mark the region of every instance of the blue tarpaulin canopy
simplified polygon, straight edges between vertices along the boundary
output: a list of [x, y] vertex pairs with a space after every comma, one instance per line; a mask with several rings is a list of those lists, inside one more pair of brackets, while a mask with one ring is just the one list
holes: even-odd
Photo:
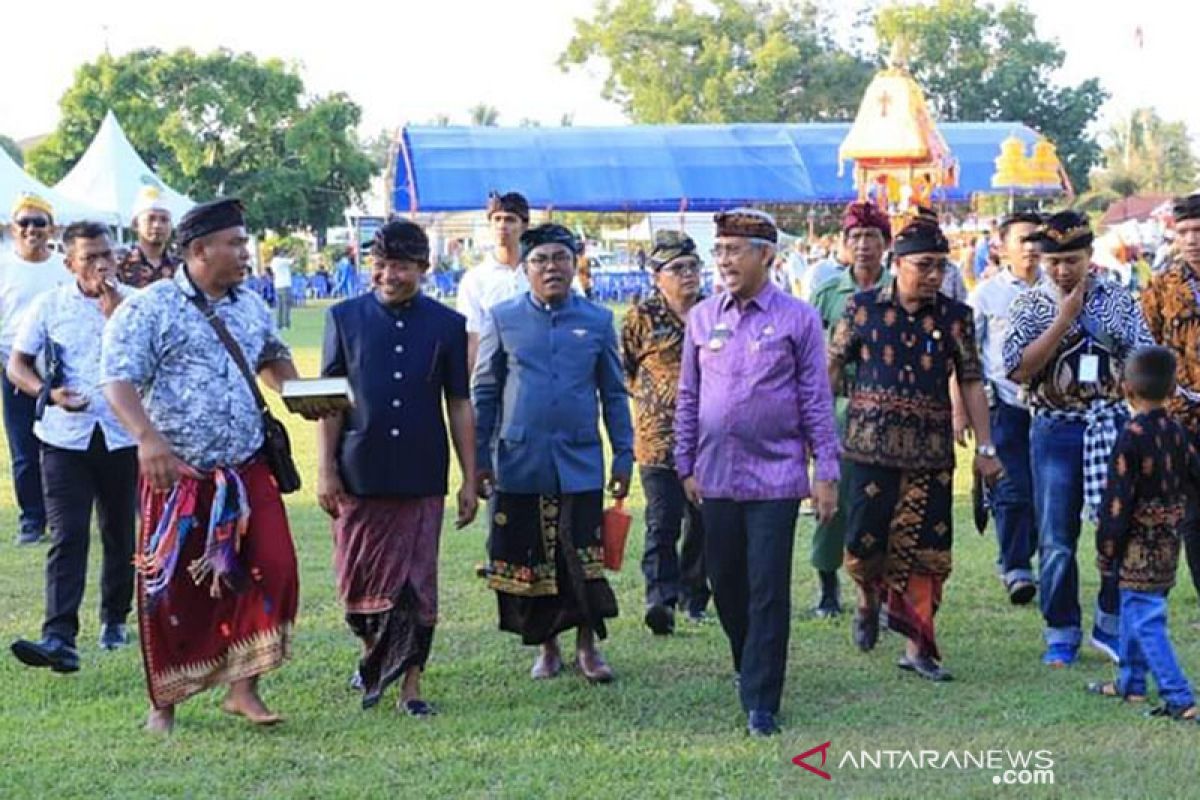
[[[846, 202], [857, 197], [849, 162], [839, 176], [838, 147], [850, 128], [849, 123], [806, 123], [537, 128], [411, 126], [403, 128], [392, 187], [393, 208], [404, 213], [482, 209], [489, 191], [520, 191], [535, 208], [595, 211], [707, 211], [751, 203], [793, 203]], [[935, 192], [935, 200], [963, 200], [976, 193], [989, 191], [1001, 142], [1013, 134], [1028, 146], [1038, 140], [1038, 133], [1018, 123], [945, 123], [938, 126], [959, 164], [958, 187]]]

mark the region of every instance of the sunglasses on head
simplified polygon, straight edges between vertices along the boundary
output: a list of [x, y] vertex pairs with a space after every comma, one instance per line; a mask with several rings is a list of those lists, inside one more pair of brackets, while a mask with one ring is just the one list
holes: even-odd
[[44, 229], [50, 226], [50, 221], [43, 217], [34, 217], [30, 218], [23, 218], [15, 220], [14, 224], [21, 229], [32, 227], [36, 229]]

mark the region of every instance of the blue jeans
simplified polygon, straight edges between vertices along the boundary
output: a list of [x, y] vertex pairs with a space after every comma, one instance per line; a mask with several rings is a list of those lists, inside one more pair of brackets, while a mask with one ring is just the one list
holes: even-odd
[[1143, 695], [1147, 694], [1146, 677], [1147, 670], [1153, 675], [1161, 699], [1166, 704], [1185, 708], [1194, 704], [1195, 700], [1190, 684], [1180, 668], [1168, 635], [1166, 594], [1120, 589], [1120, 631], [1118, 693]]
[[[1081, 640], [1081, 617], [1076, 551], [1081, 528], [1081, 515], [1083, 507], [1083, 445], [1084, 423], [1058, 420], [1039, 415], [1032, 422], [1030, 448], [1037, 530], [1039, 534], [1040, 606], [1046, 625], [1045, 638], [1047, 645], [1077, 648]], [[1095, 614], [1095, 626], [1108, 635], [1118, 636], [1118, 607], [1115, 587], [1106, 581], [1102, 585]]]
[[0, 369], [0, 390], [3, 394], [3, 418], [10, 454], [14, 488], [19, 509], [19, 530], [22, 537], [39, 537], [45, 532], [46, 519], [41, 476], [41, 444], [33, 434], [36, 400], [20, 392]]
[[1004, 476], [991, 491], [991, 508], [995, 519], [999, 548], [999, 563], [1006, 587], [1018, 580], [1033, 581], [1031, 561], [1037, 545], [1036, 521], [1033, 503], [1033, 480], [1030, 462], [1030, 414], [1027, 410], [998, 401], [991, 413], [992, 439], [1004, 471]]
[[735, 668], [740, 674], [740, 697], [744, 710], [778, 712], [785, 678], [790, 626], [791, 568], [799, 499], [740, 502], [729, 500], [705, 499], [701, 507], [705, 531], [705, 558], [719, 619], [730, 643]]
[[641, 565], [646, 584], [646, 605], [662, 605], [695, 613], [705, 612], [710, 596], [704, 562], [704, 531], [699, 509], [687, 501], [680, 479], [673, 468], [643, 465], [639, 470], [646, 501], [645, 518], [645, 547]]

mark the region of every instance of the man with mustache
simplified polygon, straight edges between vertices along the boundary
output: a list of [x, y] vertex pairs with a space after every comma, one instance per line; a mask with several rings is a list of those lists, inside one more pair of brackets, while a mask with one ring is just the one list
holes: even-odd
[[[106, 227], [93, 221], [70, 224], [63, 233], [67, 264], [76, 280], [37, 297], [24, 317], [7, 366], [8, 379], [30, 396], [45, 396], [46, 406], [33, 431], [42, 444], [42, 463], [46, 510], [53, 541], [46, 564], [46, 610], [41, 641], [19, 640], [12, 645], [13, 654], [26, 665], [67, 673], [80, 668], [76, 642], [79, 629], [78, 614], [85, 588], [93, 504], [103, 548], [100, 614], [100, 647], [110, 651], [128, 644], [125, 622], [131, 608], [134, 579], [132, 560], [136, 514], [137, 460], [135, 442], [119, 422], [100, 390], [101, 341], [107, 321], [129, 290], [115, 281], [115, 258]], [[55, 350], [56, 374], [38, 375], [34, 359], [47, 350]]]
[[243, 285], [251, 256], [242, 203], [232, 197], [197, 205], [181, 219], [177, 234], [187, 262], [170, 281], [158, 281], [127, 298], [105, 329], [101, 368], [105, 396], [121, 422], [138, 443], [142, 525], [137, 556], [140, 641], [152, 708], [145, 728], [156, 733], [171, 732], [178, 703], [217, 684], [229, 684], [221, 709], [258, 725], [274, 725], [282, 720], [266, 706], [258, 692], [258, 676], [281, 665], [288, 656], [298, 601], [298, 574], [293, 543], [278, 479], [267, 456], [265, 402], [243, 369], [275, 390], [299, 375], [262, 299]]
[[[0, 253], [0, 357], [7, 364], [22, 315], [38, 295], [73, 281], [61, 256], [50, 249], [50, 242], [54, 229], [53, 209], [47, 201], [35, 195], [19, 195], [12, 208], [10, 230], [13, 243], [12, 251]], [[22, 393], [5, 374], [0, 376], [0, 388], [3, 394], [3, 418], [10, 455], [14, 489], [19, 510], [19, 531], [16, 537], [17, 544], [26, 545], [43, 541], [46, 519], [41, 476], [40, 444], [33, 432], [36, 402], [34, 397]]]
[[[646, 581], [646, 626], [656, 635], [668, 635], [674, 632], [676, 606], [693, 622], [703, 621], [710, 594], [705, 572], [703, 528], [699, 509], [688, 501], [674, 467], [674, 421], [687, 313], [701, 299], [700, 262], [693, 239], [680, 231], [664, 230], [656, 232], [654, 246], [648, 260], [656, 287], [651, 295], [628, 312], [621, 330], [624, 373], [635, 405], [635, 454], [646, 499], [645, 545], [641, 567]], [[682, 550], [676, 549], [682, 533]]]
[[[956, 379], [979, 442], [974, 465], [990, 483], [1002, 472], [988, 431], [987, 404], [969, 307], [941, 293], [950, 245], [931, 212], [922, 209], [894, 238], [895, 277], [880, 288], [859, 292], [847, 303], [830, 344], [830, 379], [842, 385], [849, 401], [844, 449], [853, 466], [846, 529], [846, 568], [858, 586], [858, 605], [853, 624], [854, 644], [866, 652], [877, 644], [880, 606], [886, 602], [888, 626], [906, 637], [906, 652], [896, 666], [932, 681], [949, 681], [936, 639], [935, 618], [951, 568], [953, 441], [950, 381]], [[857, 368], [847, 383], [845, 368], [850, 364]]]
[[[842, 221], [842, 246], [848, 264], [836, 279], [827, 282], [814, 292], [812, 303], [821, 316], [823, 325], [830, 338], [843, 313], [847, 302], [854, 294], [882, 286], [887, 277], [883, 261], [891, 236], [890, 220], [886, 212], [870, 201], [855, 201], [846, 206]], [[833, 617], [841, 613], [838, 576], [837, 572], [843, 561], [845, 516], [848, 510], [851, 463], [843, 457], [841, 461], [837, 511], [832, 519], [818, 526], [814, 534], [811, 552], [811, 563], [818, 573], [820, 591], [814, 614], [819, 618]], [[840, 438], [845, 436], [847, 404], [846, 398], [834, 398]]]
[[[706, 536], [706, 562], [718, 615], [729, 642], [749, 736], [775, 736], [785, 676], [790, 622], [791, 564], [799, 502], [812, 495], [819, 522], [827, 522], [835, 512], [839, 450], [819, 316], [811, 306], [782, 292], [769, 279], [779, 240], [773, 217], [757, 209], [741, 208], [716, 214], [716, 242], [713, 253], [726, 290], [698, 304], [689, 314], [683, 353], [675, 425], [675, 465], [689, 500], [701, 508]], [[809, 459], [816, 461], [815, 487], [809, 487]]]
[[419, 224], [397, 218], [377, 231], [371, 250], [373, 292], [337, 304], [327, 313], [321, 375], [348, 378], [356, 401], [354, 408], [318, 423], [318, 501], [332, 519], [338, 592], [347, 622], [364, 647], [356, 681], [363, 692], [363, 708], [374, 706], [390, 683], [403, 679], [397, 708], [416, 718], [435, 713], [421, 695], [420, 680], [429, 656], [437, 618], [437, 555], [444, 511], [449, 459], [442, 399], [463, 478], [457, 501], [457, 528], [470, 524], [476, 512], [474, 419], [469, 397], [465, 318], [421, 292], [421, 281], [429, 266], [429, 240]]
[[485, 578], [497, 593], [500, 629], [521, 635], [524, 644], [540, 646], [530, 677], [544, 680], [560, 674], [563, 664], [557, 636], [576, 628], [576, 663], [586, 680], [598, 683], [611, 682], [615, 675], [594, 644], [606, 636], [605, 620], [617, 616], [616, 598], [603, 574], [602, 513], [604, 481], [604, 455], [598, 425], [602, 413], [613, 455], [607, 487], [615, 498], [627, 496], [633, 459], [633, 431], [611, 312], [570, 290], [580, 246], [574, 235], [561, 225], [545, 224], [528, 230], [520, 237], [521, 259], [530, 290], [489, 309], [471, 385], [475, 409], [478, 482], [485, 496], [495, 490]]

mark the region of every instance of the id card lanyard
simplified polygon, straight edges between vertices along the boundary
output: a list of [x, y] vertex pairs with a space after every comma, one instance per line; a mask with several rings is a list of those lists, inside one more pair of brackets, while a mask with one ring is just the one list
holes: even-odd
[[1086, 306], [1079, 319], [1080, 326], [1083, 330], [1087, 341], [1087, 352], [1080, 357], [1078, 379], [1080, 383], [1097, 383], [1099, 379], [1099, 356], [1094, 353], [1094, 344], [1100, 337], [1087, 313]]

